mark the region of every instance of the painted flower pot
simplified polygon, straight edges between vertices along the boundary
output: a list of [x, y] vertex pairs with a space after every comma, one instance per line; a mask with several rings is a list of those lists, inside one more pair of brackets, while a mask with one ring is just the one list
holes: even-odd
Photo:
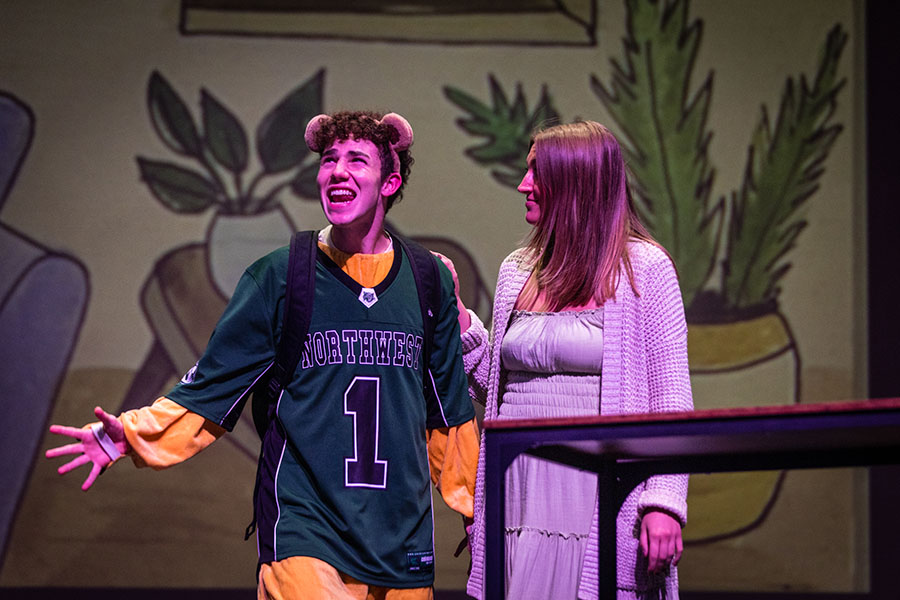
[[207, 234], [207, 261], [210, 278], [221, 295], [226, 299], [230, 298], [244, 270], [257, 259], [280, 247], [288, 245], [295, 228], [289, 216], [281, 206], [259, 214], [248, 215], [217, 214], [211, 221]]
[[[795, 341], [785, 318], [776, 312], [741, 321], [710, 324], [689, 324], [689, 357], [695, 408], [702, 409], [793, 404], [799, 402], [800, 382], [800, 361]], [[710, 541], [739, 534], [753, 528], [763, 520], [777, 497], [784, 471], [763, 471], [691, 475], [688, 502], [691, 517], [684, 531], [685, 542]]]

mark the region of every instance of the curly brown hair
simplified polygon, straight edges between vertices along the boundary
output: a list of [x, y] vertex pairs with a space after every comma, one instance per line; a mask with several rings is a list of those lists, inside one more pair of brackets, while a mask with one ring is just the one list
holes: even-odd
[[[399, 140], [399, 134], [394, 127], [380, 122], [384, 114], [372, 111], [339, 111], [330, 115], [331, 119], [323, 124], [316, 133], [315, 140], [317, 146], [324, 149], [331, 145], [335, 140], [346, 140], [352, 138], [356, 140], [368, 140], [378, 148], [381, 165], [381, 174], [384, 181], [393, 171], [393, 160], [390, 144]], [[401, 185], [395, 193], [387, 198], [385, 210], [389, 210], [393, 204], [401, 199], [414, 161], [409, 150], [398, 151], [400, 166], [398, 171], [401, 177]]]

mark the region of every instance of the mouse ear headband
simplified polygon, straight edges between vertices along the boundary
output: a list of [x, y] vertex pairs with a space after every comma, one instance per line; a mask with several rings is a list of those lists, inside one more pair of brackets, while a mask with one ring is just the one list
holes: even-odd
[[[385, 124], [392, 127], [397, 134], [397, 139], [390, 141], [389, 145], [393, 161], [393, 172], [399, 172], [400, 164], [398, 152], [408, 150], [413, 142], [413, 132], [411, 126], [405, 118], [395, 113], [388, 113], [379, 120], [374, 121], [379, 125]], [[310, 120], [307, 125], [304, 136], [307, 146], [314, 152], [320, 153], [325, 150], [317, 139], [319, 131], [333, 120], [331, 116], [324, 114], [320, 114]]]

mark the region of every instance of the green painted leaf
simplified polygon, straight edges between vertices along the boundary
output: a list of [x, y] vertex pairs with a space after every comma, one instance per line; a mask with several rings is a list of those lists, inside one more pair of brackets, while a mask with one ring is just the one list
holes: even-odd
[[247, 167], [248, 155], [248, 143], [245, 131], [241, 123], [228, 109], [206, 90], [201, 91], [201, 105], [206, 143], [214, 159], [225, 168], [233, 173], [240, 173]]
[[319, 200], [319, 190], [317, 181], [318, 163], [311, 163], [300, 170], [291, 182], [291, 189], [296, 195], [309, 200]]
[[783, 90], [777, 121], [772, 127], [765, 105], [749, 148], [746, 171], [741, 189], [732, 194], [730, 200], [732, 219], [727, 232], [723, 276], [723, 293], [727, 305], [735, 311], [776, 302], [780, 291], [779, 283], [791, 267], [786, 255], [795, 247], [798, 236], [806, 226], [805, 213], [807, 200], [818, 190], [818, 182], [824, 170], [823, 164], [842, 129], [841, 125], [831, 123], [839, 92], [846, 80], [837, 81], [837, 65], [848, 35], [836, 25], [827, 35], [813, 87], [809, 87], [804, 76], [799, 77], [799, 87], [789, 77]]
[[141, 180], [147, 184], [153, 194], [163, 205], [177, 213], [190, 214], [202, 212], [220, 201], [216, 188], [210, 181], [200, 174], [175, 164], [138, 157], [137, 160], [140, 172]]
[[195, 157], [200, 157], [202, 150], [201, 140], [191, 114], [184, 102], [167, 81], [159, 72], [154, 71], [148, 83], [147, 100], [151, 121], [155, 130], [167, 147], [179, 154]]
[[624, 62], [612, 61], [612, 78], [608, 85], [592, 76], [591, 87], [618, 126], [617, 136], [623, 144], [641, 217], [654, 236], [671, 254], [677, 266], [685, 303], [689, 305], [708, 282], [714, 266], [722, 225], [724, 201], [710, 202], [714, 171], [708, 161], [708, 146], [711, 135], [706, 126], [712, 90], [712, 72], [693, 91], [689, 88], [702, 33], [702, 22], [688, 19], [688, 1], [627, 0], [627, 31], [624, 43]]
[[525, 163], [532, 135], [538, 126], [559, 121], [559, 116], [552, 104], [552, 100], [545, 85], [534, 109], [529, 113], [521, 84], [517, 84], [512, 103], [494, 76], [489, 75], [491, 106], [458, 89], [448, 86], [444, 88], [445, 97], [468, 113], [469, 117], [457, 119], [458, 126], [472, 136], [486, 138], [485, 143], [467, 149], [466, 154], [479, 165], [496, 168], [491, 171], [495, 179], [504, 185], [516, 188], [525, 170]]
[[304, 138], [305, 127], [311, 118], [322, 113], [324, 68], [291, 92], [263, 118], [256, 132], [257, 149], [264, 171], [269, 174], [282, 172], [298, 166], [309, 153]]

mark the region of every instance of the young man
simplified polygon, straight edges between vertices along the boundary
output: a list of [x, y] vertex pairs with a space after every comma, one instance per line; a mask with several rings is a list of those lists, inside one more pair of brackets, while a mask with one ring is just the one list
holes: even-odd
[[[313, 306], [306, 347], [298, 368], [277, 402], [275, 415], [266, 432], [257, 475], [255, 506], [259, 558], [258, 598], [418, 600], [432, 598], [434, 549], [429, 473], [450, 506], [470, 519], [479, 438], [461, 359], [456, 297], [451, 272], [440, 263], [441, 300], [428, 366], [420, 363], [424, 326], [410, 260], [384, 228], [385, 214], [400, 196], [410, 170], [412, 131], [405, 119], [393, 113], [343, 112], [311, 119], [304, 136], [310, 148], [321, 155], [318, 182], [322, 207], [330, 225], [319, 234]], [[53, 425], [50, 432], [76, 437], [77, 442], [47, 451], [47, 456], [79, 455], [58, 469], [62, 474], [83, 464], [94, 463], [82, 489], [88, 489], [102, 470], [121, 455], [129, 454], [138, 466], [166, 467], [191, 457], [219, 437], [234, 423], [250, 388], [271, 367], [281, 333], [289, 250], [283, 247], [256, 262], [246, 270], [201, 359], [173, 390], [150, 406], [114, 417], [97, 407], [98, 424], [82, 429]], [[433, 379], [436, 398], [427, 401], [422, 389], [423, 374]]]

